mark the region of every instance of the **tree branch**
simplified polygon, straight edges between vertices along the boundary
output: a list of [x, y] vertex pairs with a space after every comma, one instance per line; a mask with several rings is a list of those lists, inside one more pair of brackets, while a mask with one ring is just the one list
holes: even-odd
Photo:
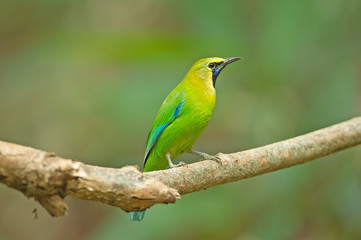
[[342, 123], [283, 141], [250, 150], [229, 154], [217, 154], [222, 160], [222, 165], [210, 160], [201, 161], [182, 167], [159, 171], [141, 173], [137, 167], [128, 166], [116, 169], [87, 165], [77, 161], [61, 158], [52, 153], [10, 143], [0, 141], [0, 181], [10, 187], [18, 190], [28, 197], [33, 197], [53, 216], [62, 216], [66, 214], [67, 207], [63, 199], [67, 196], [95, 201], [119, 207], [125, 211], [137, 211], [146, 209], [157, 203], [174, 203], [181, 195], [197, 191], [214, 186], [247, 178], [310, 161], [356, 145], [361, 143], [361, 116]]

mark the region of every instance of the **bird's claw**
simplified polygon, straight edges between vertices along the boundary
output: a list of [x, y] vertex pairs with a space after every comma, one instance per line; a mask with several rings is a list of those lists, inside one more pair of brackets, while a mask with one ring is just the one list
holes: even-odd
[[179, 166], [186, 166], [187, 164], [185, 162], [181, 161], [176, 165]]
[[220, 157], [216, 157], [215, 155], [214, 159], [211, 159], [218, 162], [219, 163], [223, 162], [222, 161]]
[[200, 160], [210, 160], [215, 161], [221, 165], [222, 165], [222, 161], [221, 158], [216, 156], [210, 155], [206, 154], [208, 155], [206, 155]]
[[180, 167], [184, 166], [188, 166], [187, 165], [185, 162], [181, 161], [177, 164], [171, 165], [170, 164], [170, 168]]
[[220, 157], [214, 156], [213, 156], [209, 159], [215, 161], [221, 165], [222, 165], [222, 161]]

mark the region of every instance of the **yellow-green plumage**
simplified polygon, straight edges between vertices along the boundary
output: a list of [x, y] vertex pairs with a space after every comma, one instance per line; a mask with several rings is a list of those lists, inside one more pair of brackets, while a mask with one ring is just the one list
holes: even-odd
[[[230, 58], [226, 59], [215, 57], [202, 59], [195, 63], [189, 71], [183, 80], [168, 96], [163, 103], [154, 121], [148, 137], [146, 151], [145, 155], [144, 170], [146, 172], [165, 169], [170, 165], [171, 167], [177, 165], [171, 165], [170, 159], [174, 160], [182, 154], [191, 151], [193, 145], [207, 125], [212, 115], [216, 101], [216, 97], [215, 82], [221, 70], [229, 63], [236, 61], [241, 58]], [[136, 212], [132, 214], [132, 220], [136, 220], [140, 221], [144, 216], [144, 212]], [[208, 157], [217, 160], [214, 156], [198, 152], [194, 152], [206, 158]]]
[[[212, 73], [206, 74], [200, 69], [201, 73], [206, 77], [203, 79], [199, 76], [196, 67], [206, 61], [202, 60], [194, 65], [181, 83], [171, 92], [163, 103], [152, 126], [152, 130], [170, 121], [178, 105], [183, 103], [180, 114], [164, 129], [159, 138], [150, 151], [145, 163], [144, 171], [150, 171], [164, 169], [168, 166], [168, 162], [165, 155], [169, 152], [172, 159], [176, 159], [181, 154], [190, 150], [192, 146], [210, 120], [215, 104], [216, 97], [215, 90], [212, 83]], [[147, 146], [151, 136], [149, 134]]]

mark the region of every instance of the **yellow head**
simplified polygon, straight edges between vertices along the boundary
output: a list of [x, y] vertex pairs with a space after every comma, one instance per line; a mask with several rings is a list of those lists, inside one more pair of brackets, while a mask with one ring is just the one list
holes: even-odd
[[234, 62], [243, 58], [239, 57], [233, 57], [224, 59], [222, 58], [217, 57], [213, 57], [211, 58], [205, 58], [198, 61], [194, 64], [188, 73], [186, 77], [187, 78], [191, 80], [198, 79], [205, 83], [205, 85], [209, 87], [213, 86], [215, 88], [216, 81], [218, 76], [222, 69], [230, 63]]

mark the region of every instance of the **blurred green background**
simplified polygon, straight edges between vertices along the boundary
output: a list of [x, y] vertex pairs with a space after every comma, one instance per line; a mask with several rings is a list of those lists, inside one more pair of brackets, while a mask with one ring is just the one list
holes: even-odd
[[[201, 58], [216, 56], [224, 57], [241, 56], [245, 59], [232, 65], [223, 71], [217, 82], [217, 104], [212, 120], [195, 145], [195, 149], [211, 153], [240, 151], [286, 139], [343, 121], [361, 114], [361, 1], [355, 0], [253, 1], [163, 1], [141, 0], [137, 1], [53, 0], [6, 0], [0, 2], [0, 140], [13, 142], [55, 152], [60, 156], [76, 159], [89, 164], [113, 167], [142, 164], [146, 138], [155, 115], [165, 97], [181, 80], [194, 62]], [[155, 206], [149, 209], [143, 222], [130, 222], [129, 215], [119, 209], [101, 204], [68, 198], [69, 210], [67, 217], [51, 218], [33, 199], [29, 200], [16, 191], [0, 185], [0, 239], [186, 239], [361, 239], [361, 148], [357, 147], [309, 163], [235, 183], [227, 184], [184, 196], [176, 204]], [[197, 159], [184, 154], [180, 159], [191, 162]], [[38, 210], [39, 219], [34, 219], [33, 208]]]

